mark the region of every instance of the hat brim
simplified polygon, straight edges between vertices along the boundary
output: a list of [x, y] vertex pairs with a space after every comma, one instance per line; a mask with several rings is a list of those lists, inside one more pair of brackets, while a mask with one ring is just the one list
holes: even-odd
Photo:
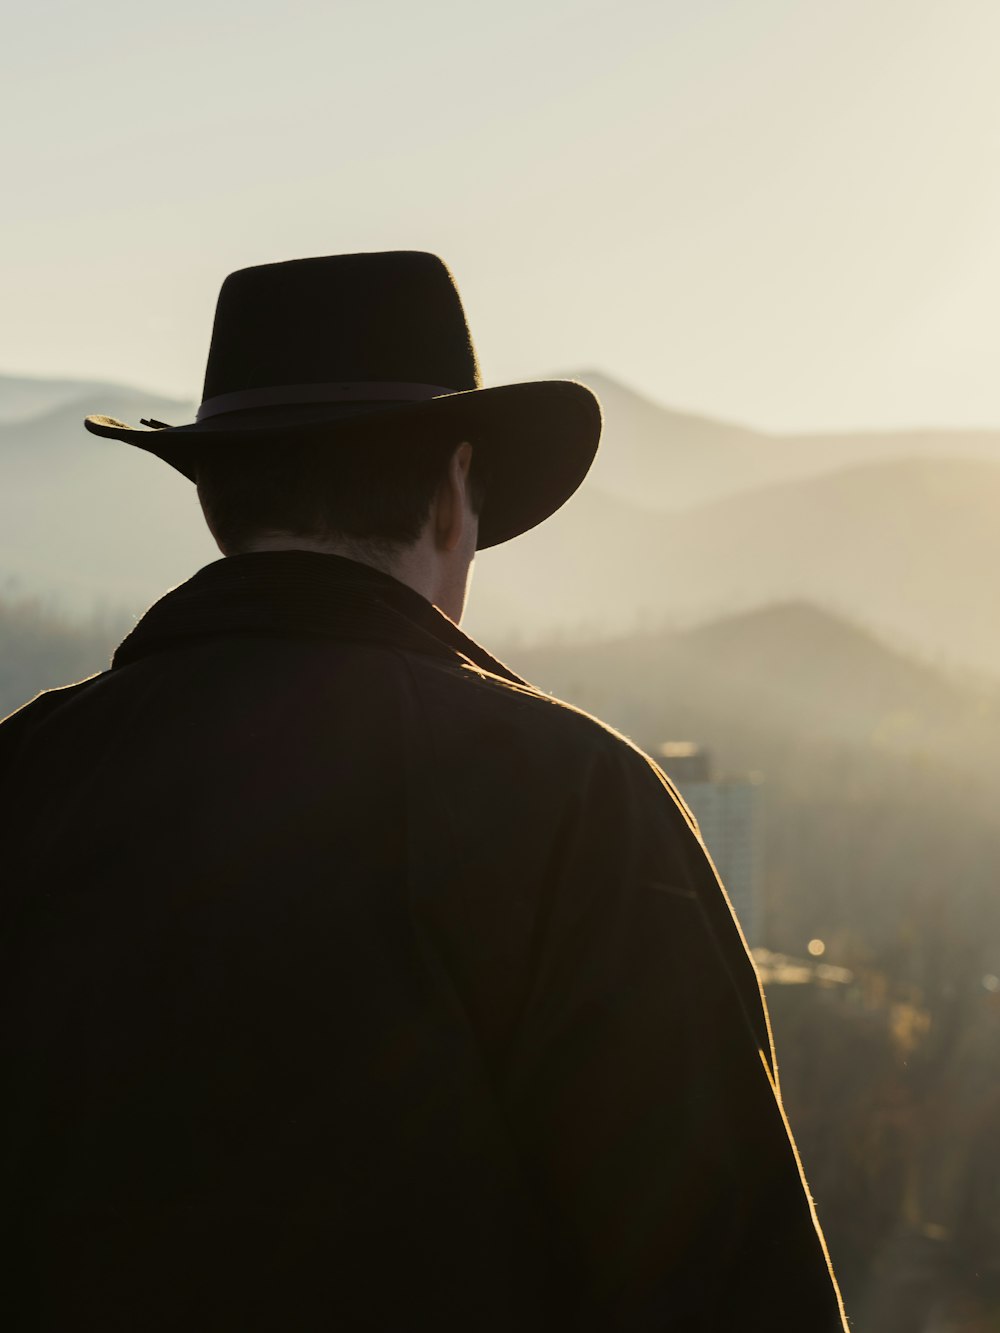
[[322, 405], [260, 409], [212, 417], [200, 422], [158, 429], [134, 427], [110, 417], [87, 416], [86, 429], [95, 435], [122, 440], [156, 455], [194, 482], [198, 459], [207, 447], [251, 441], [282, 443], [326, 438], [334, 448], [341, 441], [402, 439], [412, 432], [416, 448], [421, 438], [452, 434], [457, 442], [466, 439], [485, 455], [488, 486], [479, 525], [478, 549], [499, 545], [540, 524], [566, 502], [582, 483], [595, 457], [602, 425], [600, 404], [590, 389], [576, 381], [554, 380], [471, 390], [404, 405], [361, 405], [347, 409]]

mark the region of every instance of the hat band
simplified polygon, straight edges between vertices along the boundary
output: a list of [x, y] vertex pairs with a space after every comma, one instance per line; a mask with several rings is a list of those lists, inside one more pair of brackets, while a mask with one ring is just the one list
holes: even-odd
[[252, 408], [318, 403], [357, 403], [383, 401], [416, 402], [453, 394], [459, 391], [450, 388], [418, 383], [375, 381], [371, 382], [345, 382], [280, 386], [268, 388], [240, 391], [214, 396], [202, 402], [195, 417], [198, 422], [214, 416]]

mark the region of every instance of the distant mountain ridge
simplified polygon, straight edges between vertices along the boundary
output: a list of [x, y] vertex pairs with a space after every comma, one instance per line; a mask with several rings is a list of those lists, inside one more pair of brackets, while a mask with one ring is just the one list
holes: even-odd
[[648, 508], [674, 512], [747, 491], [865, 463], [910, 458], [968, 458], [1000, 462], [1000, 431], [939, 429], [774, 435], [704, 416], [670, 410], [599, 371], [581, 371], [571, 375], [595, 390], [605, 409], [605, 434], [592, 473], [592, 483], [615, 497]]
[[166, 401], [163, 396], [108, 382], [97, 382], [67, 378], [25, 377], [0, 374], [0, 424], [23, 423], [46, 416], [72, 404], [78, 404], [84, 415], [95, 413], [110, 414], [108, 404], [125, 402], [129, 405], [157, 401]]

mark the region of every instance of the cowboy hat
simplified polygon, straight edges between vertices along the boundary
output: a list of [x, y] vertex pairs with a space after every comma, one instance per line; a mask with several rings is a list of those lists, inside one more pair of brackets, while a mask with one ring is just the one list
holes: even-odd
[[387, 252], [300, 259], [235, 271], [225, 280], [218, 301], [202, 401], [195, 422], [176, 426], [147, 420], [138, 428], [106, 416], [87, 416], [85, 426], [96, 435], [123, 440], [154, 454], [194, 481], [199, 457], [215, 445], [257, 441], [279, 447], [293, 440], [368, 441], [441, 438], [445, 433], [483, 452], [489, 486], [480, 519], [479, 548], [497, 545], [537, 525], [561, 506], [580, 485], [592, 462], [600, 436], [602, 411], [594, 394], [581, 383], [559, 380], [483, 388], [471, 335], [453, 277], [439, 257], [421, 252]]

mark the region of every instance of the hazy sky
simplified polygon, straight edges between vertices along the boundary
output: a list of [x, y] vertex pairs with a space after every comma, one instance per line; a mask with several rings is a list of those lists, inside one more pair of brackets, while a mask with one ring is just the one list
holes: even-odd
[[131, 0], [33, 0], [6, 15], [0, 107], [5, 172], [0, 271], [0, 370], [117, 378], [197, 398], [216, 293], [227, 271], [247, 264], [306, 255], [389, 248], [431, 248], [447, 258], [459, 279], [489, 383], [597, 366], [668, 403], [775, 428], [950, 423], [1000, 425], [1000, 78], [1000, 7], [995, 0], [626, 0], [515, 0], [488, 6], [465, 0], [239, 0], [176, 0], [158, 7]]

